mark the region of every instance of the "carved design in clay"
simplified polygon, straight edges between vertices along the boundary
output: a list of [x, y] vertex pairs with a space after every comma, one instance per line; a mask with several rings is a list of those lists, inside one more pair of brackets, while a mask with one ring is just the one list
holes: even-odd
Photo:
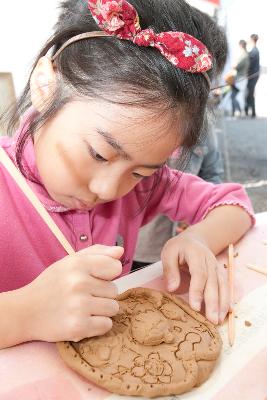
[[195, 312], [183, 301], [174, 295], [150, 289], [136, 288], [127, 291], [119, 296], [120, 311], [113, 319], [113, 329], [103, 336], [85, 339], [77, 343], [64, 342], [57, 344], [61, 355], [68, 365], [90, 380], [110, 391], [119, 394], [151, 397], [180, 394], [189, 390], [195, 386], [199, 385], [209, 377], [221, 350], [221, 339], [215, 327], [200, 314]]

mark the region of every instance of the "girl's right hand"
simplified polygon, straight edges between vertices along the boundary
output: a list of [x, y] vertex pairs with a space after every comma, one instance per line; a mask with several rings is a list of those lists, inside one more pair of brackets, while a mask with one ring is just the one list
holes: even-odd
[[102, 245], [95, 245], [67, 257], [53, 264], [44, 271], [32, 282], [24, 288], [28, 306], [26, 313], [26, 337], [30, 340], [42, 340], [51, 342], [62, 341], [78, 341], [86, 337], [90, 337], [104, 334], [112, 328], [112, 322], [111, 317], [117, 314], [119, 307], [118, 303], [114, 300], [117, 295], [117, 287], [111, 281], [121, 274], [122, 266], [119, 260], [123, 253], [123, 247], [110, 247]]

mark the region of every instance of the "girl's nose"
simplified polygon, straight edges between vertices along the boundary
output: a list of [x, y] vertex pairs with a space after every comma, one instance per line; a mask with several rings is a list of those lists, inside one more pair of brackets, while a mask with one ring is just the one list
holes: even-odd
[[117, 176], [114, 176], [111, 175], [102, 177], [101, 176], [95, 177], [91, 180], [89, 184], [89, 188], [90, 192], [95, 194], [100, 200], [107, 201], [111, 201], [117, 198], [118, 198], [120, 190], [120, 183], [121, 179]]

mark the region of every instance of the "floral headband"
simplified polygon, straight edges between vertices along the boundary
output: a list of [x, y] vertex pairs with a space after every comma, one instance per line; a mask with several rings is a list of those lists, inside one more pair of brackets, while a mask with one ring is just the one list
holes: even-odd
[[201, 73], [205, 76], [210, 86], [210, 80], [206, 72], [212, 68], [212, 57], [205, 45], [197, 39], [190, 35], [182, 32], [164, 32], [157, 34], [151, 29], [142, 30], [139, 23], [139, 17], [134, 7], [125, 0], [88, 0], [88, 7], [94, 19], [102, 31], [89, 32], [74, 36], [63, 45], [52, 58], [53, 62], [63, 50], [72, 43], [81, 40], [94, 37], [110, 37], [114, 36], [124, 40], [129, 40], [139, 46], [150, 47], [154, 47], [176, 67], [187, 71], [191, 73]]

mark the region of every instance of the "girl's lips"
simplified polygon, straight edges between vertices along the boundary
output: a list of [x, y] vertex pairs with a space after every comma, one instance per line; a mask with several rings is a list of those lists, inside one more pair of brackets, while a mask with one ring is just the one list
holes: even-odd
[[83, 201], [79, 199], [75, 198], [73, 198], [73, 201], [75, 205], [76, 210], [77, 209], [85, 210], [89, 210], [92, 209], [94, 206], [94, 204], [90, 204]]

